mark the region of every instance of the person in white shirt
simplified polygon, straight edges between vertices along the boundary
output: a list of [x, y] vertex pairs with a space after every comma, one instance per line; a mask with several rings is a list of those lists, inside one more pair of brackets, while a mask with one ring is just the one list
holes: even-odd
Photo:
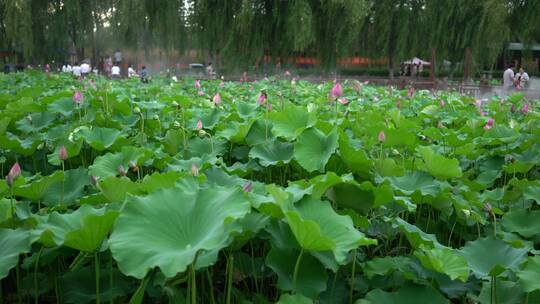
[[83, 63], [82, 63], [80, 67], [81, 69], [81, 74], [84, 76], [88, 75], [91, 71], [91, 68], [89, 64], [85, 62]]
[[530, 79], [528, 73], [525, 72], [523, 68], [520, 68], [518, 73], [515, 75], [515, 82], [521, 86], [521, 88], [525, 88], [527, 86]]
[[120, 78], [120, 67], [118, 65], [114, 65], [111, 70], [111, 77], [114, 79]]
[[128, 78], [136, 77], [138, 76], [135, 70], [134, 70], [132, 65], [131, 64], [128, 68]]
[[504, 90], [508, 90], [512, 88], [514, 84], [514, 76], [513, 65], [510, 65], [505, 71], [503, 74], [503, 88]]
[[78, 63], [75, 63], [75, 64], [72, 68], [73, 75], [76, 77], [81, 77], [81, 68]]

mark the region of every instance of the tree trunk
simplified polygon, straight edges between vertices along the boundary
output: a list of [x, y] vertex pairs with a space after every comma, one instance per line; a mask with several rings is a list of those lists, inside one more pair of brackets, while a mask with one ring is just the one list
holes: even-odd
[[437, 49], [433, 48], [431, 50], [431, 56], [430, 75], [430, 81], [432, 82], [434, 89], [436, 86], [436, 77], [435, 72], [436, 72], [435, 68], [436, 64], [436, 50]]
[[470, 82], [471, 78], [470, 72], [471, 60], [471, 52], [470, 48], [466, 48], [465, 52], [464, 69], [463, 81], [466, 83]]

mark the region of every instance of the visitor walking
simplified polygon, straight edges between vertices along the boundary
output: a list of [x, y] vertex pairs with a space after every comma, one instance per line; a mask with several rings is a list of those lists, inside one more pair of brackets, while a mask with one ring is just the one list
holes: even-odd
[[510, 64], [503, 74], [503, 89], [506, 91], [510, 90], [514, 85], [514, 73], [513, 68], [514, 68], [513, 64]]
[[515, 76], [516, 87], [518, 85], [522, 88], [526, 88], [528, 85], [530, 79], [528, 73], [525, 72], [522, 66], [519, 70], [519, 74], [518, 72]]
[[140, 73], [141, 81], [143, 83], [148, 83], [148, 72], [145, 65], [143, 65]]
[[86, 61], [82, 63], [80, 67], [81, 71], [81, 75], [84, 77], [88, 76], [88, 75], [91, 71], [91, 67], [89, 63]]
[[136, 77], [138, 76], [135, 70], [134, 70], [132, 65], [129, 65], [128, 70], [128, 78]]
[[209, 78], [213, 78], [216, 74], [213, 68], [212, 63], [213, 62], [209, 62], [206, 68], [206, 71], [207, 75]]
[[111, 56], [107, 55], [105, 60], [103, 69], [104, 73], [107, 77], [111, 77], [112, 61], [112, 60]]

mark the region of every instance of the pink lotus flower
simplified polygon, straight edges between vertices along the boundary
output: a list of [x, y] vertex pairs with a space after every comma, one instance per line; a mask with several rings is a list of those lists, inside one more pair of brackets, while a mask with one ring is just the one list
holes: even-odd
[[378, 135], [378, 141], [380, 142], [384, 142], [386, 138], [385, 135], [385, 133], [382, 129]]
[[198, 129], [196, 130], [201, 130], [203, 129], [203, 125], [201, 120], [199, 119], [197, 122], [196, 128]]
[[445, 107], [445, 101], [441, 99], [439, 103], [441, 108], [444, 107]]
[[291, 75], [289, 71], [287, 69], [284, 74], [287, 78], [288, 77]]
[[76, 91], [75, 92], [72, 98], [72, 99], [75, 104], [81, 104], [83, 100], [83, 96], [81, 92], [78, 90]]
[[205, 93], [201, 90], [198, 91], [198, 96], [203, 96], [204, 94]]
[[479, 113], [481, 117], [482, 116], [485, 116], [485, 112], [484, 111], [480, 109]]
[[197, 166], [194, 162], [191, 167], [191, 172], [193, 176], [197, 176], [199, 175], [199, 171]]
[[216, 106], [219, 106], [217, 105], [221, 104], [221, 97], [219, 93], [216, 93], [213, 98], [213, 101]]
[[259, 105], [263, 105], [265, 102], [267, 97], [265, 93], [263, 92], [262, 91], [259, 95], [257, 102]]
[[66, 150], [65, 146], [62, 145], [59, 150], [59, 158], [62, 162], [63, 161], [67, 160], [68, 156], [67, 150]]
[[487, 125], [492, 126], [494, 125], [494, 119], [493, 118], [489, 118], [487, 122]]
[[194, 85], [196, 89], [200, 91], [201, 85], [199, 80], [195, 80], [195, 84]]
[[529, 106], [528, 104], [524, 104], [524, 106], [520, 109], [522, 110], [520, 110], [522, 114], [527, 115], [529, 110]]
[[252, 190], [252, 184], [253, 183], [249, 182], [243, 186], [243, 191], [247, 193], [251, 192]]
[[414, 87], [410, 87], [412, 88], [409, 88], [407, 95], [408, 98], [412, 98], [413, 97], [415, 92], [415, 88]]
[[331, 90], [330, 94], [332, 98], [336, 99], [342, 96], [343, 92], [342, 86], [341, 86], [339, 82], [336, 82], [336, 83]]
[[355, 85], [355, 90], [358, 94], [359, 93], [361, 92], [362, 84], [360, 82], [356, 82]]
[[350, 102], [345, 98], [339, 98], [338, 100], [340, 104], [345, 105], [346, 105]]
[[485, 126], [484, 124], [484, 128], [483, 126], [484, 130], [488, 130], [492, 128], [493, 127], [487, 124]]
[[11, 188], [15, 179], [20, 176], [21, 172], [21, 170], [20, 166], [17, 161], [11, 168], [6, 178], [7, 185]]

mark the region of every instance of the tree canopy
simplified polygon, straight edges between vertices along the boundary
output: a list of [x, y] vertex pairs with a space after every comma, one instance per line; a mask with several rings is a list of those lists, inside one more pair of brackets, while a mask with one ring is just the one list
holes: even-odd
[[432, 48], [436, 48], [439, 58], [462, 60], [466, 48], [470, 49], [475, 62], [485, 66], [493, 64], [509, 41], [519, 41], [529, 45], [540, 40], [540, 2], [534, 0], [323, 0], [67, 0], [0, 0], [0, 49], [21, 52], [27, 61], [42, 62], [54, 59], [61, 60], [70, 52], [95, 58], [106, 50], [120, 47], [147, 50], [158, 48], [166, 52], [196, 50], [206, 58], [225, 61], [237, 65], [253, 64], [266, 55], [276, 58], [298, 53], [316, 57], [326, 67], [333, 67], [340, 57], [355, 54], [367, 55], [373, 58], [388, 58], [389, 62], [414, 56], [428, 56]]

